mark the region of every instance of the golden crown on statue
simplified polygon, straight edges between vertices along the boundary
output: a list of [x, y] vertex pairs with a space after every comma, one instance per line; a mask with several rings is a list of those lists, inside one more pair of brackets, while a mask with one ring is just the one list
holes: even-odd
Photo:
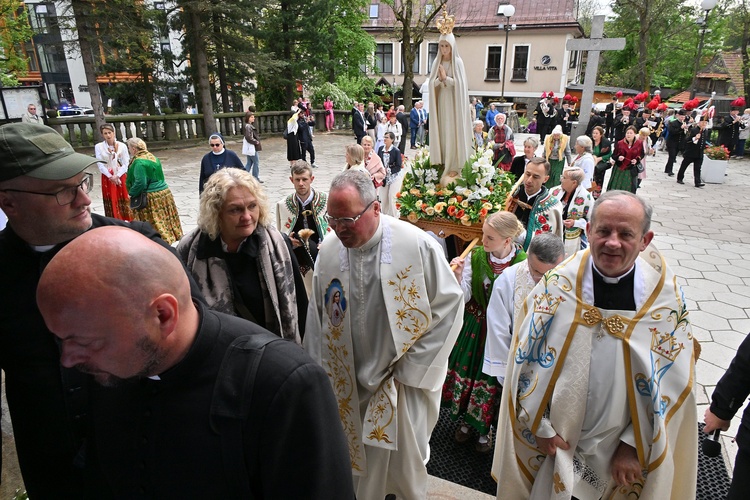
[[447, 35], [452, 33], [455, 23], [455, 19], [453, 15], [448, 15], [446, 6], [443, 4], [443, 13], [442, 17], [437, 17], [436, 25], [440, 33], [444, 35]]
[[535, 313], [538, 313], [550, 315], [554, 315], [558, 307], [565, 299], [562, 297], [553, 297], [550, 293], [546, 292], [545, 293], [534, 296], [534, 304], [533, 308]]
[[666, 333], [661, 334], [656, 328], [651, 328], [652, 335], [651, 350], [673, 362], [674, 362], [679, 353], [684, 349], [684, 345], [677, 342], [672, 334]]

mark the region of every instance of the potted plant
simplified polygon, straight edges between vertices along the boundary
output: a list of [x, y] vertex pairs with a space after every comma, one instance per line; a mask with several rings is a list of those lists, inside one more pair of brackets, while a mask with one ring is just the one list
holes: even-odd
[[704, 153], [704, 157], [702, 167], [702, 177], [704, 182], [711, 183], [723, 183], [725, 176], [730, 152], [723, 145], [716, 145], [705, 148]]

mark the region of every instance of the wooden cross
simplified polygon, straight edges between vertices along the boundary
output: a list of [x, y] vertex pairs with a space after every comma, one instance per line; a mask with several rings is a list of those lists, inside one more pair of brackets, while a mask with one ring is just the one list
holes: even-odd
[[585, 50], [588, 54], [586, 66], [578, 124], [574, 126], [571, 135], [571, 141], [575, 141], [578, 136], [584, 134], [589, 123], [599, 63], [600, 52], [608, 50], [621, 50], [625, 47], [626, 39], [622, 38], [606, 39], [603, 35], [605, 16], [594, 16], [591, 28], [591, 38], [587, 38], [567, 40], [566, 49], [570, 51], [577, 50]]

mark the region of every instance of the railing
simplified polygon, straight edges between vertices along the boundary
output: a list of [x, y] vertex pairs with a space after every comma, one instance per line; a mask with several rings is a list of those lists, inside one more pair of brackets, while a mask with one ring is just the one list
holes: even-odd
[[500, 79], [500, 68], [487, 68], [486, 71], [485, 81], [499, 81]]
[[527, 72], [528, 72], [527, 68], [513, 68], [512, 71], [512, 77], [511, 81], [515, 81], [526, 82], [527, 80]]
[[[207, 137], [204, 129], [203, 114], [173, 114], [152, 116], [134, 115], [105, 115], [106, 122], [114, 125], [118, 141], [134, 137], [139, 137], [148, 143], [180, 141]], [[62, 135], [75, 147], [94, 147], [94, 116], [65, 118], [50, 118], [47, 123]], [[286, 111], [256, 112], [255, 126], [261, 136], [282, 133], [291, 114]], [[224, 137], [240, 136], [243, 134], [244, 112], [215, 114], [216, 128]], [[351, 111], [334, 110], [334, 129], [344, 129], [351, 128]], [[315, 130], [325, 130], [325, 110], [314, 110]]]

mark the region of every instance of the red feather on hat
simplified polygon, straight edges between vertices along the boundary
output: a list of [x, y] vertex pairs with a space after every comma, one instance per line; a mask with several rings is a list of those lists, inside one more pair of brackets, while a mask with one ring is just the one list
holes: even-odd
[[629, 98], [624, 102], [623, 107], [623, 108], [627, 106], [629, 107], [634, 101], [633, 98]]
[[689, 100], [683, 104], [683, 109], [687, 111], [691, 111], [695, 109], [695, 103], [692, 101], [694, 100]]
[[623, 96], [623, 92], [621, 91], [617, 91], [615, 95], [617, 98], [621, 98]]
[[659, 104], [655, 97], [647, 104], [647, 108], [651, 110], [656, 110]]
[[548, 97], [554, 97], [554, 93], [555, 92], [552, 91], [548, 92]]
[[746, 103], [744, 97], [739, 97], [731, 103], [731, 106], [741, 108], [745, 107]]
[[572, 96], [569, 94], [565, 94], [563, 98], [564, 101], [570, 101], [572, 100]]
[[578, 97], [574, 96], [572, 98], [572, 102], [574, 103], [578, 103], [579, 101]]
[[545, 99], [547, 97], [547, 93], [545, 92], [543, 92], [541, 96], [541, 99]]
[[560, 100], [559, 99], [558, 97], [554, 97], [554, 103], [557, 104], [558, 104]]

